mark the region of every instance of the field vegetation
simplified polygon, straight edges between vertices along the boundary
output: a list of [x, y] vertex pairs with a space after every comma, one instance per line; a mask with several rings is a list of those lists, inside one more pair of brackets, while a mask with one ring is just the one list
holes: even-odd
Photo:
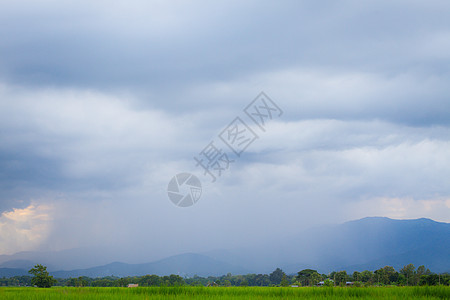
[[445, 286], [405, 287], [303, 287], [296, 288], [290, 287], [203, 287], [182, 286], [178, 287], [165, 287], [111, 288], [87, 287], [83, 288], [67, 287], [56, 287], [44, 289], [25, 287], [0, 287], [0, 299], [6, 300], [21, 299], [31, 299], [35, 300], [46, 299], [124, 299], [219, 299], [333, 299], [446, 299], [450, 298], [450, 287]]

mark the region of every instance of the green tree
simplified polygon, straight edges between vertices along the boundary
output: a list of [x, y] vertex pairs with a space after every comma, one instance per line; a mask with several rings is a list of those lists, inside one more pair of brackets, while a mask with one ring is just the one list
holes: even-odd
[[74, 287], [77, 286], [77, 279], [75, 278], [69, 277], [71, 278], [67, 279], [66, 284], [68, 286]]
[[369, 282], [370, 284], [373, 280], [374, 275], [372, 271], [364, 270], [364, 271], [360, 273], [358, 277], [359, 277], [359, 281], [361, 281], [365, 283]]
[[185, 283], [182, 277], [178, 275], [171, 274], [169, 277], [169, 282], [170, 286], [181, 286], [185, 284]]
[[399, 273], [391, 266], [386, 266], [382, 269], [384, 269], [385, 273], [387, 276], [389, 280], [389, 284], [392, 284], [398, 281]]
[[258, 274], [255, 279], [255, 285], [258, 286], [269, 286], [271, 283], [269, 277], [269, 275], [265, 274]]
[[301, 271], [300, 271], [296, 277], [302, 286], [311, 286], [317, 284], [322, 278], [322, 276], [315, 270], [309, 269], [305, 269]]
[[311, 274], [310, 279], [311, 285], [316, 285], [322, 280], [322, 276], [317, 272]]
[[289, 285], [290, 283], [286, 276], [286, 274], [284, 274], [280, 283], [281, 286], [284, 287], [290, 286]]
[[141, 286], [157, 286], [161, 285], [161, 279], [159, 276], [155, 275], [146, 275], [141, 277], [138, 283]]
[[109, 279], [105, 278], [101, 278], [101, 279], [94, 280], [92, 283], [92, 286], [97, 287], [112, 287], [114, 284], [114, 280]]
[[429, 275], [431, 274], [430, 270], [425, 268], [426, 267], [422, 265], [418, 267], [415, 276], [415, 285], [421, 284], [419, 283], [427, 280], [423, 276]]
[[37, 264], [31, 269], [27, 272], [34, 276], [31, 280], [31, 284], [41, 288], [49, 288], [57, 282], [53, 277], [54, 276], [50, 276], [48, 270], [47, 272], [47, 267], [40, 264]]
[[279, 285], [281, 282], [285, 273], [279, 268], [278, 268], [272, 272], [269, 276], [269, 279], [271, 283], [275, 285]]
[[360, 275], [361, 273], [357, 271], [354, 271], [352, 275], [352, 281], [361, 281]]
[[345, 271], [340, 271], [335, 274], [335, 281], [336, 285], [345, 285], [349, 278], [346, 271], [344, 270]]
[[80, 276], [79, 278], [78, 276], [77, 282], [77, 286], [80, 287], [85, 287], [89, 285], [89, 281], [88, 280], [89, 278], [84, 276]]
[[118, 287], [124, 287], [128, 285], [129, 281], [127, 278], [120, 278], [116, 280], [114, 285]]
[[376, 281], [385, 285], [388, 285], [398, 280], [398, 274], [393, 267], [389, 266], [386, 266], [382, 268], [375, 271], [375, 277]]
[[405, 266], [400, 270], [400, 273], [404, 275], [406, 279], [406, 284], [409, 285], [415, 285], [416, 283], [415, 275], [416, 275], [415, 267], [413, 264], [409, 264]]
[[327, 278], [324, 282], [324, 286], [327, 287], [332, 287], [334, 286], [334, 282], [332, 280], [328, 279]]

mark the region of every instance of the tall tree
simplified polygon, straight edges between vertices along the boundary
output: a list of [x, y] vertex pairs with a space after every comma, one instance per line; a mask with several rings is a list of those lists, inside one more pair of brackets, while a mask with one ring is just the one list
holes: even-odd
[[[426, 275], [430, 275], [431, 273], [429, 269], [426, 269], [424, 265], [422, 265], [418, 267], [415, 275], [415, 285], [418, 285], [420, 282], [422, 278], [422, 276]], [[424, 278], [422, 279], [426, 281], [426, 279]]]
[[416, 283], [415, 275], [416, 275], [415, 267], [413, 264], [409, 264], [405, 266], [400, 270], [400, 273], [404, 275], [406, 278], [407, 285], [415, 285]]
[[360, 275], [361, 273], [357, 271], [354, 271], [352, 275], [352, 281], [361, 281]]
[[34, 285], [41, 288], [49, 288], [57, 282], [53, 277], [54, 276], [50, 276], [48, 270], [47, 272], [47, 267], [40, 264], [37, 264], [31, 269], [27, 272], [34, 276], [31, 281], [32, 285]]
[[284, 277], [282, 276], [286, 274], [279, 268], [278, 268], [272, 272], [269, 276], [269, 279], [272, 284], [279, 285]]

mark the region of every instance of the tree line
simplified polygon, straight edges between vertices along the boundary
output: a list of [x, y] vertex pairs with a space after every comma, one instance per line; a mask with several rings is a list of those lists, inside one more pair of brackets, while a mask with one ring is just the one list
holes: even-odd
[[184, 278], [178, 275], [161, 276], [153, 275], [122, 277], [109, 276], [100, 278], [92, 278], [84, 276], [76, 278], [54, 278], [50, 275], [45, 266], [37, 265], [28, 272], [34, 276], [17, 276], [0, 279], [0, 286], [28, 286], [49, 287], [53, 285], [79, 287], [124, 287], [130, 284], [137, 284], [141, 286], [181, 286], [185, 285], [198, 286], [289, 286], [293, 285], [300, 286], [315, 286], [320, 283], [326, 286], [344, 286], [348, 285], [357, 286], [373, 286], [394, 285], [398, 286], [439, 285], [450, 285], [450, 273], [437, 274], [422, 266], [417, 268], [412, 264], [408, 264], [398, 271], [389, 265], [373, 271], [354, 272], [348, 275], [346, 271], [334, 271], [328, 274], [322, 274], [312, 269], [305, 269], [300, 271], [295, 275], [288, 275], [279, 268], [268, 274], [233, 275], [229, 273], [225, 275], [204, 277], [196, 276]]

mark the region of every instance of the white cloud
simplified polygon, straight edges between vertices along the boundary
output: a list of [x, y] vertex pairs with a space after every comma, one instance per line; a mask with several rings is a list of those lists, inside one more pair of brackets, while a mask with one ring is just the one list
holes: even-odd
[[27, 151], [28, 155], [58, 161], [64, 176], [79, 178], [93, 176], [106, 176], [120, 172], [128, 172], [122, 175], [131, 175], [134, 171], [126, 169], [148, 164], [158, 159], [172, 155], [176, 157], [182, 152], [194, 152], [197, 136], [193, 135], [199, 121], [187, 115], [176, 115], [153, 109], [140, 110], [133, 106], [133, 98], [129, 96], [115, 96], [87, 90], [47, 89], [25, 90], [2, 85], [0, 108], [0, 125], [6, 130], [2, 135], [4, 141], [0, 147], [5, 151]]
[[40, 204], [34, 200], [30, 205], [22, 209], [14, 209], [11, 211], [5, 211], [0, 216], [0, 253], [7, 253], [11, 254], [20, 251], [25, 251], [36, 250], [47, 238], [52, 227], [52, 218], [53, 206], [46, 204]]

